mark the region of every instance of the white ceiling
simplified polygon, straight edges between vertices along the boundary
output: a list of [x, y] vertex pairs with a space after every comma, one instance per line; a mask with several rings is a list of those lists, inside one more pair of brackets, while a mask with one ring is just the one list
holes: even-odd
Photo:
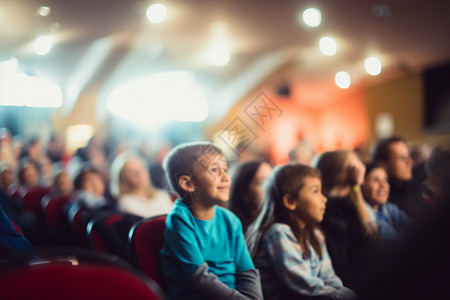
[[[370, 82], [363, 70], [363, 61], [367, 56], [376, 55], [383, 61], [383, 70], [379, 78], [391, 79], [409, 73], [418, 72], [430, 66], [450, 60], [450, 0], [394, 0], [382, 2], [370, 0], [299, 0], [269, 1], [234, 0], [163, 0], [169, 11], [165, 23], [151, 25], [145, 18], [145, 8], [152, 2], [135, 0], [0, 0], [0, 60], [16, 57], [25, 72], [47, 78], [62, 86], [68, 112], [83, 91], [90, 90], [98, 94], [99, 105], [103, 106], [106, 95], [121, 82], [163, 71], [185, 70], [192, 71], [204, 87], [208, 99], [213, 103], [227, 100], [230, 105], [283, 65], [287, 73], [299, 82], [319, 90], [322, 85], [330, 84], [336, 71], [344, 70], [352, 74], [354, 82]], [[223, 67], [211, 66], [204, 58], [205, 50], [218, 35], [213, 26], [217, 21], [225, 25], [221, 35], [228, 41], [231, 51], [231, 62]], [[59, 23], [59, 28], [54, 34], [55, 45], [47, 56], [38, 56], [33, 53], [31, 45], [36, 36], [49, 33], [53, 23]], [[297, 15], [305, 9], [314, 6], [322, 11], [322, 24], [317, 28], [308, 28], [297, 20]], [[333, 36], [338, 42], [338, 53], [332, 57], [326, 57], [319, 52], [318, 39], [325, 35]], [[388, 17], [376, 17], [373, 6], [386, 4], [390, 12]], [[36, 10], [41, 4], [51, 7], [51, 14], [46, 18], [36, 15]]]

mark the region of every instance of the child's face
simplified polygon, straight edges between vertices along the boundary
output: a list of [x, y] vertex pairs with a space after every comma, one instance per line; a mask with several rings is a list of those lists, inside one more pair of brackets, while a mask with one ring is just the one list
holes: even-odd
[[98, 174], [91, 172], [87, 174], [86, 173], [83, 185], [84, 189], [85, 190], [90, 193], [94, 194], [94, 195], [99, 197], [104, 195], [105, 187], [102, 177]]
[[363, 186], [362, 187], [362, 191], [365, 199], [369, 204], [373, 205], [382, 205], [386, 203], [388, 199], [390, 188], [388, 181], [388, 177], [386, 171], [382, 168], [375, 168], [367, 175]]
[[199, 159], [200, 161], [194, 169], [194, 176], [192, 176], [193, 182], [198, 190], [198, 200], [205, 202], [203, 203], [212, 205], [228, 201], [229, 199], [229, 192], [231, 181], [228, 172], [228, 165], [223, 155], [218, 154], [214, 156], [201, 156]]
[[322, 194], [321, 185], [321, 180], [318, 178], [309, 176], [305, 178], [305, 183], [302, 189], [298, 193], [296, 199], [295, 198], [296, 206], [294, 212], [299, 219], [301, 223], [306, 224], [316, 224], [322, 221], [326, 206], [327, 198]]

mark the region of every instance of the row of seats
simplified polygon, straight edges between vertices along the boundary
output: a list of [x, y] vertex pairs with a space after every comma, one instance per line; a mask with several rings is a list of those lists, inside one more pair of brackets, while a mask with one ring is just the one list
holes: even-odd
[[166, 300], [165, 292], [152, 280], [117, 262], [113, 256], [99, 254], [91, 251], [84, 252], [70, 250], [64, 257], [58, 252], [58, 259], [54, 254], [46, 257], [39, 263], [30, 264], [2, 265], [0, 269], [0, 287], [2, 299], [17, 300], [21, 299], [52, 300], [104, 299], [113, 300], [131, 299], [140, 300]]
[[[146, 219], [115, 210], [108, 210], [91, 217], [85, 217], [90, 211], [77, 205], [71, 205], [69, 211], [65, 210], [70, 201], [70, 197], [51, 197], [48, 188], [37, 188], [26, 193], [22, 199], [23, 207], [35, 215], [38, 221], [52, 237], [53, 245], [75, 246], [76, 249], [94, 250], [97, 254], [106, 254], [123, 259], [139, 274], [154, 281], [160, 287], [164, 290], [164, 285], [160, 263], [159, 252], [163, 244], [166, 215]], [[54, 269], [68, 269], [73, 268], [66, 266], [58, 266]], [[37, 272], [45, 272], [34, 267], [28, 271]], [[85, 219], [89, 220], [86, 226]]]

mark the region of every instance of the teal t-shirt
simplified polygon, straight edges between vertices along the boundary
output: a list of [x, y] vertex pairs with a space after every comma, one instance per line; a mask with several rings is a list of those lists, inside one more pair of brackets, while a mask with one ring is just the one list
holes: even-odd
[[172, 299], [202, 299], [201, 295], [196, 292], [188, 283], [188, 279], [200, 265], [206, 262], [210, 272], [214, 274], [224, 283], [231, 288], [235, 289], [235, 274], [252, 269], [254, 266], [245, 243], [240, 220], [230, 211], [219, 206], [215, 206], [214, 217], [210, 220], [201, 220], [194, 218], [185, 203], [178, 199], [171, 213], [167, 217], [163, 248], [161, 252], [161, 262], [168, 296]]

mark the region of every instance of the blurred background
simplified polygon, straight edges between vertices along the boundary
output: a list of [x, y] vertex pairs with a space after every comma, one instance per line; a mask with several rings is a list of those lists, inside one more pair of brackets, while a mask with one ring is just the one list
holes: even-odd
[[263, 156], [277, 163], [288, 162], [288, 151], [302, 139], [310, 141], [316, 152], [345, 148], [367, 151], [376, 139], [397, 134], [409, 141], [419, 141], [433, 146], [450, 139], [450, 2], [445, 0], [420, 1], [300, 0], [270, 1], [230, 0], [174, 0], [152, 1], [130, 0], [0, 0], [0, 127], [8, 128], [12, 135], [25, 139], [36, 135], [45, 142], [55, 133], [64, 140], [67, 153], [71, 155], [94, 135], [101, 136], [113, 143], [126, 143], [145, 148], [152, 155], [179, 142], [208, 139], [229, 146], [230, 152], [245, 157]]

